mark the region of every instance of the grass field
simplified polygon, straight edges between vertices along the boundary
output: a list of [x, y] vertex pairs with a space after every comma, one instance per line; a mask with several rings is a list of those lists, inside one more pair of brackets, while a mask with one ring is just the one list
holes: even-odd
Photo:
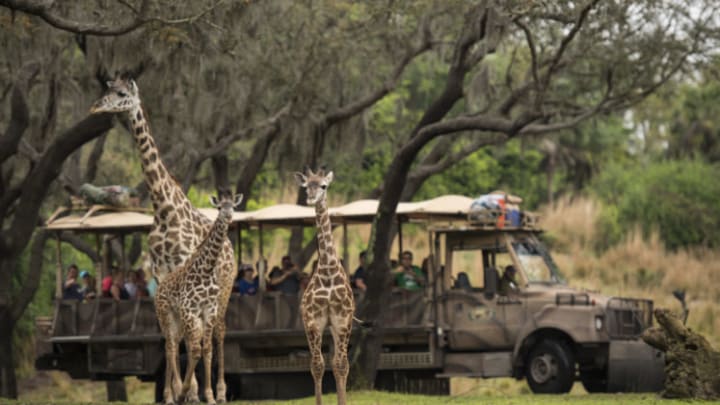
[[[447, 397], [412, 395], [374, 391], [370, 392], [353, 392], [349, 394], [348, 403], [360, 405], [390, 404], [397, 405], [402, 404], [425, 405], [475, 404], [492, 405], [568, 404], [579, 405], [618, 405], [625, 404], [629, 405], [672, 404], [705, 403], [720, 403], [720, 402], [709, 402], [674, 400], [663, 399], [653, 394], [615, 394], [569, 395], [556, 396], [524, 394], [505, 396], [451, 396]], [[234, 402], [230, 404], [262, 404], [315, 405], [314, 396], [297, 400], [287, 401], [272, 401], [250, 402], [248, 401]], [[66, 401], [29, 401], [22, 400], [8, 402], [8, 404], [78, 404], [84, 402]], [[325, 404], [336, 404], [336, 395], [329, 394], [323, 397]]]
[[[586, 394], [581, 385], [577, 383], [569, 394], [559, 396], [530, 394], [526, 384], [512, 379], [452, 379], [451, 384], [451, 396], [426, 396], [391, 393], [378, 391], [349, 393], [349, 403], [361, 405], [389, 404], [396, 405], [406, 404], [449, 405], [457, 404], [508, 405], [539, 405], [562, 404], [593, 405], [622, 405], [676, 404], [701, 403], [706, 404], [719, 402], [707, 402], [663, 399], [658, 394]], [[43, 373], [36, 375], [32, 382], [26, 381], [21, 385], [20, 400], [0, 403], [17, 404], [72, 404], [105, 403], [105, 383], [82, 380], [71, 380], [66, 374], [59, 372]], [[130, 404], [150, 404], [153, 399], [153, 384], [143, 383], [134, 378], [127, 378], [126, 381]], [[231, 404], [256, 404], [315, 405], [314, 396], [290, 401], [269, 400], [265, 401], [239, 401]], [[327, 393], [323, 398], [325, 404], [336, 404], [336, 395]]]

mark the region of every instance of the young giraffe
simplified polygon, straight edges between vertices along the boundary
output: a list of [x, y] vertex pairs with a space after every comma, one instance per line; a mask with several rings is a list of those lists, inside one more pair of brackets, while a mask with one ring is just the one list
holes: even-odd
[[311, 372], [314, 380], [316, 404], [322, 404], [322, 379], [325, 367], [322, 352], [322, 337], [325, 327], [329, 322], [334, 344], [333, 371], [336, 382], [338, 404], [344, 405], [346, 401], [346, 386], [349, 367], [347, 350], [351, 332], [355, 306], [354, 299], [347, 275], [338, 258], [333, 244], [332, 231], [326, 200], [326, 191], [333, 178], [332, 171], [326, 175], [322, 168], [316, 175], [308, 169], [306, 174], [294, 173], [300, 186], [306, 189], [308, 205], [314, 204], [316, 211], [316, 222], [318, 230], [318, 246], [319, 254], [317, 270], [312, 275], [301, 301], [301, 311], [309, 347], [311, 352]]
[[[181, 267], [170, 273], [158, 287], [155, 299], [155, 308], [162, 332], [165, 338], [166, 360], [166, 375], [164, 393], [164, 404], [175, 404], [176, 395], [179, 403], [183, 403], [190, 389], [194, 369], [202, 353], [204, 364], [204, 393], [208, 404], [215, 404], [211, 383], [212, 341], [212, 333], [218, 314], [219, 277], [216, 263], [225, 241], [229, 224], [232, 218], [233, 208], [242, 202], [242, 194], [235, 197], [229, 191], [219, 194], [219, 201], [214, 197], [210, 198], [212, 205], [219, 208], [218, 216], [205, 240], [200, 244], [193, 255]], [[186, 349], [189, 355], [185, 377], [180, 388], [180, 372], [177, 361], [179, 341], [186, 337]]]
[[[161, 284], [165, 277], [187, 260], [200, 243], [207, 235], [212, 225], [211, 221], [194, 208], [177, 182], [170, 174], [161, 159], [155, 143], [151, 135], [141, 103], [137, 86], [132, 79], [117, 79], [107, 83], [108, 89], [103, 97], [94, 103], [90, 113], [113, 113], [126, 112], [131, 122], [134, 139], [140, 153], [144, 178], [149, 187], [154, 211], [154, 221], [148, 236], [148, 242], [153, 269], [153, 273]], [[218, 318], [214, 331], [217, 347], [218, 369], [217, 398], [218, 402], [226, 402], [226, 386], [224, 376], [224, 356], [225, 314], [237, 271], [231, 242], [226, 238], [217, 265], [221, 281], [220, 286]], [[189, 400], [197, 402], [197, 384], [193, 378], [193, 386]]]

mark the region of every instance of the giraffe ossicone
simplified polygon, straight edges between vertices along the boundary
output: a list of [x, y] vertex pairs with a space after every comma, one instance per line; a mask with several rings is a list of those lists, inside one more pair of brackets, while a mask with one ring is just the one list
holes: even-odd
[[311, 371], [314, 381], [316, 405], [322, 404], [322, 379], [325, 367], [322, 352], [322, 337], [325, 327], [329, 325], [333, 339], [333, 353], [332, 368], [336, 383], [338, 405], [346, 405], [346, 393], [347, 377], [349, 372], [348, 347], [352, 326], [355, 304], [348, 277], [335, 251], [332, 235], [332, 228], [327, 206], [327, 190], [334, 177], [332, 170], [326, 174], [323, 168], [314, 174], [309, 168], [305, 173], [295, 172], [295, 177], [299, 185], [304, 188], [307, 194], [307, 203], [316, 207], [316, 225], [318, 229], [318, 265], [309, 282], [301, 300], [301, 313], [311, 355]]

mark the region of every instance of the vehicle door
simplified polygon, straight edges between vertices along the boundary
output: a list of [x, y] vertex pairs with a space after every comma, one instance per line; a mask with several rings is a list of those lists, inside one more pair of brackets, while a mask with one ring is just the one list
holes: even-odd
[[450, 329], [448, 333], [448, 342], [452, 350], [495, 350], [510, 349], [514, 343], [510, 338], [505, 323], [508, 316], [513, 319], [518, 317], [516, 309], [522, 307], [521, 300], [498, 296], [496, 292], [498, 277], [497, 269], [512, 263], [512, 258], [503, 245], [497, 246], [481, 245], [471, 246], [465, 245], [461, 246], [448, 247], [446, 262], [451, 272], [452, 282], [446, 292], [445, 310]]

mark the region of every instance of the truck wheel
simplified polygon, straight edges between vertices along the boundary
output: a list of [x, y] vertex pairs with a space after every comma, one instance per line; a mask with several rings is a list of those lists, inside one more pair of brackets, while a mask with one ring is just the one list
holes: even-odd
[[545, 340], [536, 345], [530, 352], [527, 358], [525, 366], [525, 373], [529, 386], [534, 393], [556, 394], [569, 392], [574, 382], [575, 376], [575, 365], [573, 353], [565, 344], [552, 340]]
[[608, 392], [608, 388], [607, 369], [597, 370], [580, 371], [580, 379], [584, 387], [588, 393], [603, 393]]

